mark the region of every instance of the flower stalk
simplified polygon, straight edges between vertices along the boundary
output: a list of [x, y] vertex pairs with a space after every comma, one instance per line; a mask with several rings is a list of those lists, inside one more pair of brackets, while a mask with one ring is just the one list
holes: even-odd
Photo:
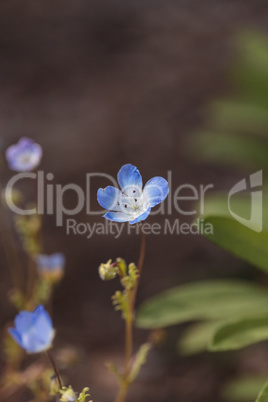
[[53, 357], [50, 351], [48, 349], [47, 351], [47, 355], [53, 368], [55, 375], [56, 375], [60, 391], [62, 388], [62, 384], [60, 376], [57, 368]]
[[119, 391], [115, 402], [124, 402], [126, 398], [129, 386], [131, 382], [129, 378], [130, 373], [131, 369], [131, 362], [133, 351], [133, 324], [135, 313], [135, 305], [138, 288], [140, 282], [140, 278], [142, 271], [145, 256], [146, 244], [146, 236], [142, 230], [142, 237], [138, 267], [138, 275], [135, 281], [134, 288], [127, 292], [128, 298], [129, 310], [129, 314], [125, 318], [125, 361], [124, 368], [123, 379], [120, 383]]

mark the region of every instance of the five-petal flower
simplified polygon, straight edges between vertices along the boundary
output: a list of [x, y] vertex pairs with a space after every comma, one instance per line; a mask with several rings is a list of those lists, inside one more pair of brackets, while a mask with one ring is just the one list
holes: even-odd
[[18, 345], [22, 347], [26, 352], [31, 353], [37, 353], [50, 349], [55, 333], [51, 319], [49, 315], [41, 304], [33, 312], [25, 311], [21, 311], [15, 318], [15, 328], [9, 328], [9, 332]]
[[10, 169], [15, 171], [22, 172], [30, 171], [37, 167], [41, 161], [42, 155], [42, 149], [40, 145], [34, 142], [30, 139], [24, 137], [19, 140], [17, 144], [10, 146], [6, 151], [6, 158], [8, 162]]
[[150, 214], [151, 208], [164, 201], [167, 196], [169, 191], [168, 183], [163, 177], [154, 177], [147, 182], [142, 191], [142, 178], [138, 169], [134, 166], [130, 164], [126, 164], [119, 170], [117, 178], [121, 188], [121, 192], [118, 188], [111, 186], [98, 190], [97, 197], [98, 201], [101, 206], [109, 211], [104, 216], [106, 219], [117, 222], [128, 222], [132, 224], [145, 220], [148, 216]]

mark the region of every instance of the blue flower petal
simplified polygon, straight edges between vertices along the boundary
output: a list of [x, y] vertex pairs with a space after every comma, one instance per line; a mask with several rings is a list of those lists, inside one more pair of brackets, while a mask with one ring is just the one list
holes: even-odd
[[51, 343], [54, 336], [54, 333], [52, 321], [49, 315], [46, 311], [42, 305], [40, 305], [35, 309], [33, 313], [34, 321], [34, 330], [36, 337], [40, 342], [41, 344], [45, 345], [50, 346]]
[[51, 319], [49, 315], [46, 311], [43, 306], [39, 305], [33, 312], [23, 311], [18, 314], [15, 319], [15, 329], [10, 327], [9, 331], [14, 340], [24, 349], [29, 353], [36, 353], [44, 351], [50, 348], [54, 335], [54, 331]]
[[22, 340], [20, 334], [17, 330], [13, 328], [9, 328], [8, 330], [10, 334], [16, 343], [23, 348]]
[[22, 148], [28, 148], [36, 144], [31, 139], [26, 137], [22, 137], [18, 142], [19, 146]]
[[127, 165], [122, 166], [117, 175], [118, 182], [121, 188], [125, 194], [133, 196], [135, 193], [139, 196], [141, 192], [142, 186], [142, 178], [138, 169], [134, 166], [130, 164], [125, 164]]
[[120, 205], [118, 205], [122, 196], [122, 195], [121, 191], [117, 188], [112, 186], [109, 186], [105, 188], [104, 189], [100, 188], [97, 193], [97, 199], [100, 205], [104, 208], [110, 210], [116, 211], [120, 211], [121, 210]]
[[16, 316], [15, 321], [15, 327], [18, 332], [21, 333], [27, 332], [31, 327], [33, 323], [33, 316], [31, 312], [26, 311], [22, 311]]
[[21, 343], [23, 348], [29, 353], [36, 353], [44, 351], [50, 348], [54, 335], [54, 330], [52, 324], [51, 318], [42, 305], [40, 305], [31, 313], [32, 317], [32, 326], [26, 331], [21, 334], [21, 339], [22, 337]]
[[128, 223], [130, 224], [134, 224], [142, 221], [146, 219], [150, 213], [151, 211], [151, 207], [149, 207], [146, 211], [139, 216], [133, 220]]
[[108, 220], [116, 222], [126, 222], [131, 220], [133, 218], [130, 215], [126, 214], [123, 212], [107, 212], [103, 217]]
[[50, 256], [50, 267], [53, 268], [64, 267], [65, 263], [65, 256], [61, 253], [55, 253]]
[[22, 335], [22, 346], [27, 352], [28, 353], [37, 353], [42, 352], [49, 349], [50, 345], [45, 341], [41, 339], [38, 338], [35, 332], [34, 328], [30, 331]]
[[17, 145], [13, 145], [9, 147], [6, 151], [6, 157], [8, 161], [12, 161], [14, 157], [15, 158], [17, 154]]
[[154, 177], [147, 182], [144, 188], [143, 193], [145, 203], [146, 203], [151, 207], [153, 207], [158, 204], [165, 200], [169, 192], [168, 182], [163, 178], [161, 177]]
[[45, 318], [46, 322], [51, 329], [52, 327], [52, 321], [49, 315], [45, 309], [43, 305], [38, 305], [34, 310], [32, 314], [33, 314], [33, 322], [36, 327], [39, 322], [40, 317], [41, 318]]
[[65, 258], [63, 254], [61, 253], [55, 253], [51, 255], [48, 255], [40, 254], [35, 257], [35, 260], [38, 266], [38, 269], [42, 270], [44, 269], [48, 270], [48, 269], [52, 270], [55, 268], [63, 268], [65, 264]]

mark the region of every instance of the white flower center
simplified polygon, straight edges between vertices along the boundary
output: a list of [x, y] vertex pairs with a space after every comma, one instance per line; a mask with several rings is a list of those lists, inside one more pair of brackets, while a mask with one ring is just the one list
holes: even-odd
[[147, 210], [148, 208], [144, 199], [142, 191], [140, 191], [132, 190], [132, 192], [128, 191], [128, 195], [122, 192], [121, 195], [120, 199], [118, 200], [117, 204], [121, 211], [127, 215], [131, 216], [132, 220], [133, 219], [139, 216]]
[[31, 162], [33, 158], [33, 155], [29, 152], [24, 152], [26, 153], [21, 154], [19, 158], [20, 163], [25, 164], [27, 164]]

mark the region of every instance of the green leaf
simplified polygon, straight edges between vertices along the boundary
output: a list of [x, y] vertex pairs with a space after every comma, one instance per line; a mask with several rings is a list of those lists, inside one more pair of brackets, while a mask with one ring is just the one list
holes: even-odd
[[119, 384], [120, 383], [125, 380], [124, 379], [124, 378], [122, 374], [117, 367], [113, 362], [108, 362], [106, 363], [107, 369], [108, 369], [110, 373], [114, 374], [118, 380]]
[[267, 106], [268, 98], [268, 79], [267, 75], [268, 63], [268, 42], [266, 36], [257, 34], [252, 32], [247, 32], [239, 36], [238, 41], [239, 59], [234, 67], [233, 76], [243, 92], [244, 98], [246, 97], [259, 103], [266, 104]]
[[[211, 216], [220, 216], [227, 217], [233, 219], [228, 207], [228, 193], [214, 193], [206, 196], [203, 214], [200, 218]], [[238, 214], [246, 219], [250, 219], [251, 202], [251, 198], [250, 194], [245, 194], [241, 195], [236, 195], [230, 199], [230, 206], [232, 209], [232, 211]], [[268, 233], [268, 201], [267, 196], [268, 192], [266, 187], [263, 190], [263, 206], [258, 206], [258, 208], [262, 208], [263, 214], [263, 229]]]
[[[241, 143], [244, 139], [246, 146], [248, 137], [239, 136], [239, 134], [252, 134], [252, 141], [263, 137], [263, 139], [267, 138], [268, 116], [267, 106], [251, 103], [251, 99], [246, 101], [244, 100], [238, 100], [228, 99], [220, 101], [215, 101], [211, 106], [210, 113], [212, 122], [212, 126], [222, 131], [226, 131], [230, 133], [235, 133], [233, 144], [236, 145], [236, 140], [240, 138]], [[228, 136], [229, 140], [232, 140], [231, 136]]]
[[138, 375], [143, 365], [146, 363], [148, 354], [152, 346], [150, 343], [146, 343], [142, 345], [141, 346], [134, 359], [128, 379], [128, 380], [130, 383], [134, 382], [134, 381]]
[[214, 351], [223, 351], [239, 349], [264, 340], [268, 340], [268, 316], [266, 312], [266, 315], [248, 319], [247, 318], [236, 321], [231, 323], [228, 323], [219, 328], [214, 335], [209, 346], [209, 350]]
[[266, 377], [259, 375], [260, 376], [238, 378], [232, 381], [225, 385], [222, 395], [223, 399], [234, 402], [251, 402], [255, 399], [259, 392], [259, 391], [267, 381], [267, 375]]
[[204, 219], [204, 224], [210, 224], [213, 228], [213, 234], [204, 234], [205, 237], [242, 259], [262, 269], [267, 272], [268, 270], [268, 232], [263, 230], [262, 232], [258, 233], [244, 226], [240, 223], [231, 218], [216, 216], [209, 216]]
[[268, 381], [264, 386], [263, 388], [259, 394], [257, 398], [256, 402], [267, 402], [268, 398]]
[[[194, 142], [191, 142], [190, 146], [192, 151], [197, 158], [206, 161], [229, 166], [240, 166], [258, 170], [268, 165], [268, 152], [265, 142], [253, 137], [238, 135], [232, 133], [228, 134], [226, 133], [222, 134], [216, 131], [212, 131], [208, 132], [202, 132], [195, 136]], [[268, 123], [265, 129], [268, 130]]]
[[268, 292], [262, 288], [243, 281], [227, 280], [211, 280], [209, 281], [197, 282], [188, 284], [173, 288], [158, 295], [144, 303], [138, 311], [136, 323], [138, 327], [149, 328], [157, 328], [189, 321], [198, 320], [222, 320], [249, 315], [261, 311], [268, 311]]
[[182, 337], [178, 340], [177, 345], [177, 349], [180, 354], [186, 356], [195, 354], [206, 351], [209, 343], [210, 343], [212, 337], [216, 331], [222, 323], [211, 321], [208, 322], [200, 323], [192, 325], [184, 331]]

